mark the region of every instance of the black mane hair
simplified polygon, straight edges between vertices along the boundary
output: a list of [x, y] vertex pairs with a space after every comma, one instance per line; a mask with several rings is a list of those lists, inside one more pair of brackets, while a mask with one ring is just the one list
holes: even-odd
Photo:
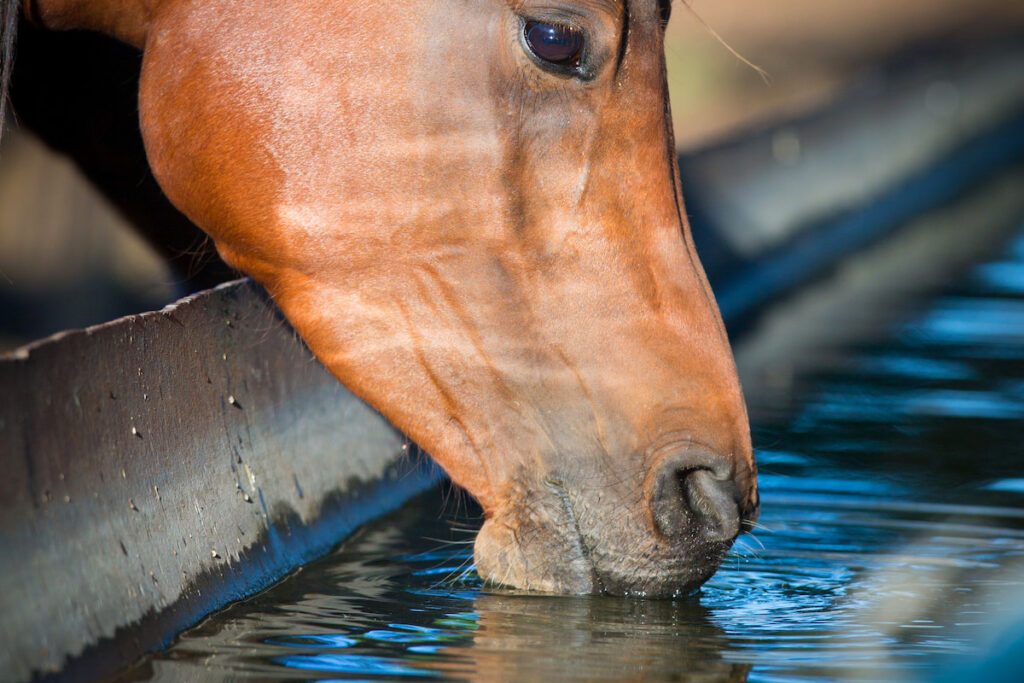
[[0, 0], [0, 136], [2, 136], [8, 96], [8, 87], [13, 66], [15, 37], [19, 10], [19, 0]]

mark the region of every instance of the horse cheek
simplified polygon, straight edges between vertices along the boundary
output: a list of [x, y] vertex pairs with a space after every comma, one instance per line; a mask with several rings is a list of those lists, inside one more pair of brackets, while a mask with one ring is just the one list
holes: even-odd
[[139, 92], [140, 124], [148, 160], [158, 184], [173, 204], [213, 239], [221, 256], [230, 266], [246, 273], [273, 290], [287, 246], [276, 226], [273, 204], [277, 180], [273, 164], [261, 156], [262, 143], [258, 138], [259, 102], [246, 100], [215, 80], [201, 66], [201, 59], [181, 60], [169, 38], [166, 45], [152, 39], [145, 52]]

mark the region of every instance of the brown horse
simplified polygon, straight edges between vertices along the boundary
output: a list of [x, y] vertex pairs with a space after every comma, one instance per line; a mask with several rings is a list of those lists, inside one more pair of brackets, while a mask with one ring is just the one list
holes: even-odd
[[745, 406], [722, 322], [691, 241], [681, 198], [668, 105], [663, 49], [670, 0], [405, 0], [390, 2], [320, 0], [22, 0], [21, 10], [33, 23], [50, 29], [87, 28], [107, 33], [143, 50], [138, 110], [149, 163], [166, 196], [213, 239], [224, 260], [262, 283], [318, 358], [344, 383], [433, 456], [482, 506], [487, 516], [474, 550], [479, 573], [492, 582], [542, 591], [671, 594], [692, 590], [712, 574], [737, 535], [757, 517], [758, 500]]

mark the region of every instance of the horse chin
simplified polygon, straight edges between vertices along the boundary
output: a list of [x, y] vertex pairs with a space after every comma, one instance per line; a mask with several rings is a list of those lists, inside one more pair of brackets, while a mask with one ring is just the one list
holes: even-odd
[[691, 551], [690, 556], [699, 560], [682, 563], [669, 560], [645, 565], [620, 566], [606, 572], [602, 577], [601, 592], [612, 595], [635, 596], [649, 598], [674, 598], [686, 596], [694, 593], [716, 572], [733, 541], [708, 543], [696, 553]]
[[554, 530], [542, 530], [538, 533], [515, 529], [499, 521], [489, 519], [480, 530], [476, 540], [474, 551], [477, 572], [485, 582], [493, 585], [554, 594], [580, 595], [600, 592], [600, 586], [595, 580], [593, 569], [578, 545], [566, 544]]

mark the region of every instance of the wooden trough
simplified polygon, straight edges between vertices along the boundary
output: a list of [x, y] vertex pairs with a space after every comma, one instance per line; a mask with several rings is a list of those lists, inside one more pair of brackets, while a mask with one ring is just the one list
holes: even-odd
[[[257, 285], [239, 280], [183, 300], [165, 309], [58, 335], [0, 358], [0, 567], [0, 670], [5, 680], [88, 678], [111, 674], [219, 607], [259, 590], [339, 542], [356, 527], [439, 481], [440, 473], [423, 457], [410, 454], [403, 436], [336, 382], [304, 347]], [[753, 327], [768, 305], [825, 273], [836, 263], [905, 224], [911, 218], [1024, 159], [1024, 56], [1017, 48], [944, 69], [891, 73], [828, 110], [680, 158], [699, 248], [732, 330]], [[921, 115], [929, 88], [941, 80], [971, 97], [953, 125]], [[884, 136], [869, 150], [870, 135], [852, 135], [878, 125], [879, 115], [917, 136], [917, 144], [897, 147]], [[880, 181], [876, 166], [853, 162], [872, 152], [892, 170]], [[809, 191], [808, 181], [831, 168], [820, 195]]]
[[324, 553], [357, 526], [437, 482], [439, 473], [422, 458], [410, 457], [404, 437], [338, 383], [312, 356], [254, 283], [239, 280], [183, 300], [158, 312], [141, 314], [82, 331], [68, 332], [21, 350], [0, 362], [0, 436], [6, 467], [0, 486], [0, 543], [5, 560], [0, 579], [0, 667], [6, 680], [63, 671], [76, 677], [109, 674], [214, 609], [259, 590], [306, 561]]

